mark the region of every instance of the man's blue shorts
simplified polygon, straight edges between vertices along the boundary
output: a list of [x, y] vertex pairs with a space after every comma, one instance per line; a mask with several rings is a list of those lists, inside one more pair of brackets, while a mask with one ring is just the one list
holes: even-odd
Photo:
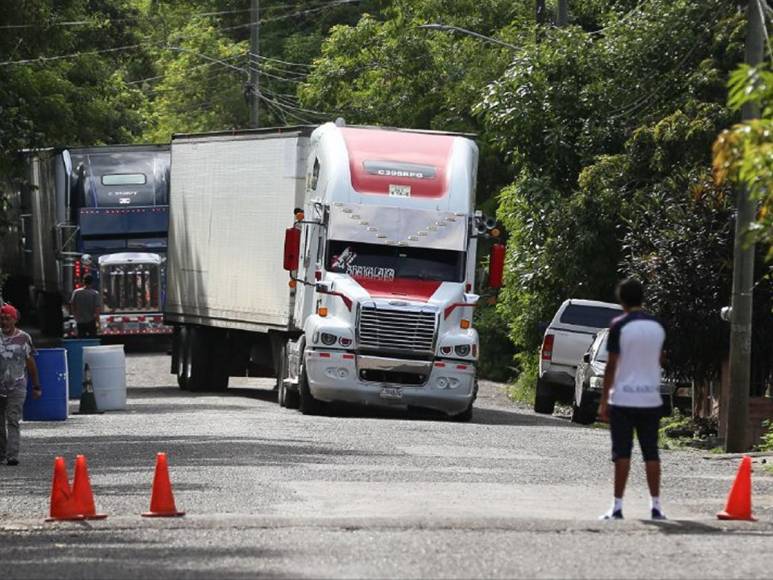
[[633, 445], [633, 434], [635, 429], [638, 438], [644, 461], [659, 461], [658, 442], [658, 434], [662, 407], [628, 407], [609, 405], [609, 420], [612, 443], [612, 461], [630, 458]]

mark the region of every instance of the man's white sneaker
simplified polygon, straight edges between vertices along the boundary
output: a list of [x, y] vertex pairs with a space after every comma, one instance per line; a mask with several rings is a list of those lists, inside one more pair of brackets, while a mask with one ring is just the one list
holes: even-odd
[[610, 510], [598, 518], [601, 520], [611, 520], [613, 519], [620, 520], [624, 519], [623, 516], [622, 510]]

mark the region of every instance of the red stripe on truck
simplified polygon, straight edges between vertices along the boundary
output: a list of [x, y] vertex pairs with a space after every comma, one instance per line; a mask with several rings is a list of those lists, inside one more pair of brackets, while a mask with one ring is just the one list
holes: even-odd
[[[447, 194], [447, 173], [446, 168], [450, 159], [454, 137], [446, 135], [435, 135], [402, 131], [355, 128], [350, 127], [340, 129], [348, 151], [352, 186], [358, 193], [390, 195], [390, 186], [405, 186], [410, 188], [409, 197], [438, 198]], [[432, 168], [433, 176], [419, 175], [420, 171], [400, 171], [399, 164], [410, 166], [424, 166]], [[374, 169], [380, 163], [385, 167], [381, 170]]]
[[411, 279], [409, 278], [397, 278], [390, 281], [359, 278], [353, 278], [374, 298], [399, 298], [409, 300], [427, 302], [431, 296], [435, 293], [442, 283], [442, 281]]

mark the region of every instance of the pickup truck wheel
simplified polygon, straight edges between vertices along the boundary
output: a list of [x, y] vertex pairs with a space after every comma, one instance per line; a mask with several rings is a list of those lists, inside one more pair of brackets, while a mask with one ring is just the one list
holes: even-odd
[[534, 412], [541, 414], [553, 414], [555, 406], [555, 401], [549, 396], [539, 396], [539, 395], [535, 397], [534, 408]]
[[550, 390], [550, 387], [540, 380], [537, 381], [534, 408], [534, 412], [541, 414], [553, 414], [555, 406], [555, 400]]
[[310, 391], [308, 384], [307, 374], [305, 370], [305, 366], [302, 361], [299, 374], [298, 389], [299, 403], [298, 407], [302, 414], [307, 415], [317, 415], [321, 413], [322, 407], [322, 403], [314, 398]]
[[571, 420], [572, 422], [584, 425], [592, 424], [595, 420], [597, 415], [597, 409], [594, 401], [588, 402], [591, 397], [584, 395], [579, 406], [573, 403]]

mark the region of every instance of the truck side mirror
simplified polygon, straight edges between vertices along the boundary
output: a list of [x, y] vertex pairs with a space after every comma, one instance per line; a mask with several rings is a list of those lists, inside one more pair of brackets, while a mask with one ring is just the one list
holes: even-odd
[[583, 362], [588, 363], [590, 362], [590, 353], [586, 352], [583, 356]]
[[290, 271], [297, 270], [300, 256], [300, 243], [301, 233], [300, 229], [293, 227], [286, 229], [285, 233], [283, 266], [285, 270]]
[[505, 244], [492, 244], [490, 253], [489, 270], [489, 286], [496, 289], [501, 288], [503, 284], [503, 279], [505, 259]]

